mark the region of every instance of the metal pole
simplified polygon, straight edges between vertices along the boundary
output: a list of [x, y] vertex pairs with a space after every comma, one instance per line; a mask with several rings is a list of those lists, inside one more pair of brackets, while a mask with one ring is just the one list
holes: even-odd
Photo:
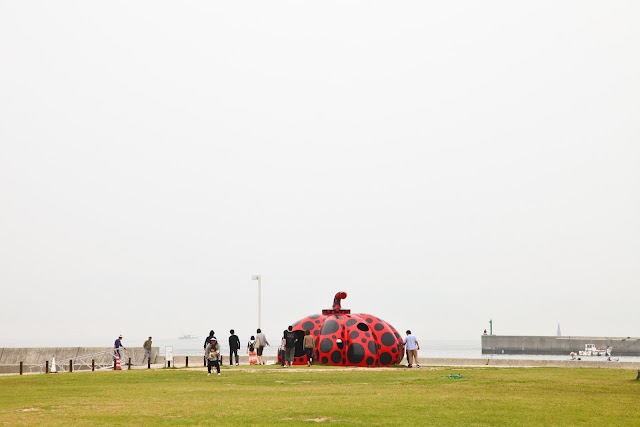
[[258, 275], [258, 328], [261, 328], [261, 275]]
[[23, 375], [23, 363], [21, 360], [20, 365], [20, 375]]
[[490, 326], [490, 335], [493, 335], [492, 330], [492, 321], [491, 318], [489, 322]]
[[69, 362], [69, 371], [70, 373], [73, 372], [73, 362], [72, 358]]
[[187, 364], [184, 366], [188, 368], [189, 363], [189, 359], [187, 355], [185, 358], [185, 363]]
[[49, 361], [47, 360], [45, 364], [45, 374], [48, 374], [49, 372]]
[[92, 359], [92, 364], [91, 368], [92, 372], [95, 371], [95, 359]]

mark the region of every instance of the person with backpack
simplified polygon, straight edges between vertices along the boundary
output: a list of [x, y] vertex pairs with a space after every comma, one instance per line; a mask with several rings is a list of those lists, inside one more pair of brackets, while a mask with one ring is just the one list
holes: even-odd
[[240, 341], [237, 335], [236, 336], [233, 329], [231, 329], [230, 332], [229, 340], [230, 356], [230, 360], [229, 365], [232, 366], [233, 364], [233, 357], [235, 353], [235, 358], [236, 366], [240, 365], [239, 364], [239, 360], [238, 351], [240, 348]]
[[258, 327], [257, 332], [255, 346], [258, 360], [258, 364], [264, 365], [263, 354], [264, 347], [268, 346], [270, 345], [264, 333]]
[[281, 366], [285, 368], [285, 349], [286, 341], [285, 337], [288, 330], [284, 330], [283, 333], [282, 337], [280, 341], [280, 345], [278, 347], [278, 354], [281, 362]]
[[287, 364], [288, 367], [291, 367], [293, 360], [295, 356], [295, 347], [298, 340], [296, 335], [293, 331], [291, 326], [289, 326], [287, 331], [285, 334], [285, 352]]
[[254, 336], [252, 335], [250, 339], [247, 344], [247, 352], [249, 356], [249, 361], [250, 365], [253, 365], [258, 364], [258, 360], [256, 356], [256, 351], [255, 347], [256, 341]]
[[216, 367], [217, 375], [220, 375], [220, 366], [219, 362], [220, 356], [220, 347], [215, 336], [211, 336], [209, 342], [205, 348], [205, 357], [207, 358], [208, 376], [212, 375], [211, 374], [211, 368], [215, 366]]

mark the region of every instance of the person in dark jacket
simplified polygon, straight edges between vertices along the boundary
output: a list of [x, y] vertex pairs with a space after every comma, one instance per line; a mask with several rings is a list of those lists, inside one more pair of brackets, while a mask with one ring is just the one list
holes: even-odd
[[238, 351], [240, 347], [240, 342], [239, 338], [235, 333], [233, 329], [231, 329], [230, 332], [229, 340], [230, 356], [230, 366], [234, 365], [233, 364], [233, 359], [235, 354], [236, 367], [237, 366], [239, 365], [239, 360]]
[[206, 347], [209, 343], [212, 337], [214, 337], [215, 334], [213, 330], [211, 330], [209, 334], [206, 338], [204, 342], [204, 344], [203, 348], [207, 348]]

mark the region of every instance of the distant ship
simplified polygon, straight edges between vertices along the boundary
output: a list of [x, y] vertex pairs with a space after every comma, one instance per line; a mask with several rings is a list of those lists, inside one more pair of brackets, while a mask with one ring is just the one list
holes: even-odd
[[184, 334], [178, 337], [180, 339], [195, 339], [199, 338], [198, 336], [190, 334]]

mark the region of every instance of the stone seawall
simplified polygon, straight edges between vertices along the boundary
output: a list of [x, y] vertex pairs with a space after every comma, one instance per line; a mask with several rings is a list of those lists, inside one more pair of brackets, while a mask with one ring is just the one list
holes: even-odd
[[612, 347], [612, 356], [640, 356], [640, 338], [630, 337], [602, 337], [542, 336], [517, 336], [483, 335], [481, 339], [482, 347], [482, 354], [505, 354], [509, 355], [520, 354], [543, 355], [568, 355], [572, 352], [576, 353], [585, 350], [585, 344], [593, 344], [599, 348]]

